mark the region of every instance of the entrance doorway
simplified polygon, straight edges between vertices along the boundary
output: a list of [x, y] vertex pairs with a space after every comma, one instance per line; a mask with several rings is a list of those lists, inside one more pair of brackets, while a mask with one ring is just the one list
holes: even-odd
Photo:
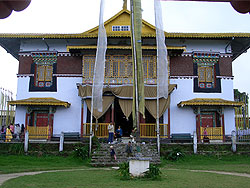
[[121, 128], [123, 131], [123, 137], [129, 137], [133, 128], [132, 112], [131, 114], [128, 119], [127, 119], [123, 113], [119, 104], [119, 102], [117, 98], [116, 98], [114, 102], [115, 108], [114, 113], [115, 129], [115, 130], [118, 129], [118, 126], [121, 126]]

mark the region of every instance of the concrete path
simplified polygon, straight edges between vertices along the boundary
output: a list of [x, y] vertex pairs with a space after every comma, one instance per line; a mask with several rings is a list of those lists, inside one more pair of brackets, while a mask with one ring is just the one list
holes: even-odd
[[237, 176], [246, 177], [250, 178], [250, 174], [244, 173], [229, 172], [217, 171], [202, 170], [189, 170], [192, 172], [201, 172], [212, 173], [226, 175], [230, 175]]

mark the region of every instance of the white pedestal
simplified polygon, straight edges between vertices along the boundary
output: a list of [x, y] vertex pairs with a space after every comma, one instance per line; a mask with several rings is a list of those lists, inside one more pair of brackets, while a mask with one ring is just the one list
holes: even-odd
[[147, 171], [148, 171], [149, 165], [149, 163], [150, 159], [148, 158], [142, 158], [137, 157], [133, 158], [130, 158], [129, 165], [129, 173], [133, 176], [143, 176], [143, 173]]

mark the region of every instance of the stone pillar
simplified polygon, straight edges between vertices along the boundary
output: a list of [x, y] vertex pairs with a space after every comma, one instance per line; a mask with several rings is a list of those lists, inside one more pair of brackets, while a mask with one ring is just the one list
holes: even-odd
[[232, 152], [234, 152], [235, 154], [236, 150], [236, 132], [234, 131], [233, 130], [231, 134], [232, 144]]
[[24, 147], [24, 151], [27, 152], [28, 152], [28, 148], [29, 138], [29, 132], [27, 131], [25, 131], [25, 136]]
[[62, 152], [63, 150], [64, 137], [64, 133], [62, 132], [61, 131], [60, 139], [59, 152]]
[[194, 154], [197, 154], [197, 136], [196, 131], [194, 131], [193, 136], [193, 146]]

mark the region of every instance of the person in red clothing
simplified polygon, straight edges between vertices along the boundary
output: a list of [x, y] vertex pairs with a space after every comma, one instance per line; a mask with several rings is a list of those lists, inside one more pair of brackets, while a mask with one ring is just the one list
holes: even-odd
[[9, 127], [11, 132], [13, 135], [14, 133], [14, 125], [12, 124], [11, 123]]

